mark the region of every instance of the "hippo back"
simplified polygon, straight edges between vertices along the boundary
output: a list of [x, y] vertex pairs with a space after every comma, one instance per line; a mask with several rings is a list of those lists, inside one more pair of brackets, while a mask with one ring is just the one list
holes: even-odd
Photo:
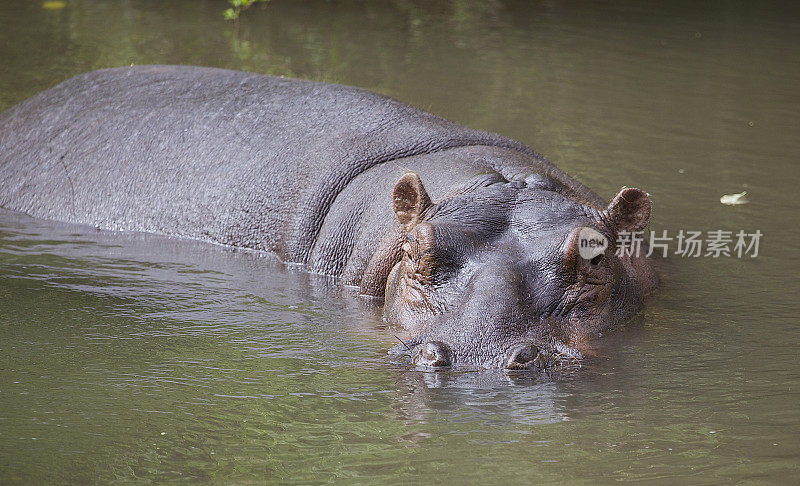
[[541, 162], [540, 156], [522, 144], [498, 135], [470, 130], [380, 95], [351, 87], [209, 68], [181, 66], [142, 66], [95, 71], [75, 77], [23, 102], [0, 115], [0, 206], [39, 217], [88, 224], [104, 229], [144, 231], [202, 239], [224, 244], [276, 252], [283, 260], [306, 263], [315, 238], [336, 195], [359, 174], [372, 167], [391, 160], [464, 146], [485, 145], [517, 150]]

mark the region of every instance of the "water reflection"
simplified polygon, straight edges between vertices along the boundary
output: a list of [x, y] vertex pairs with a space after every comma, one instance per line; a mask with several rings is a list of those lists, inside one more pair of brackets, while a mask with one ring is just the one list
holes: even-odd
[[448, 422], [469, 423], [488, 430], [494, 426], [513, 429], [540, 423], [556, 422], [569, 419], [562, 407], [563, 394], [557, 383], [551, 379], [530, 373], [509, 373], [497, 370], [477, 372], [448, 372], [409, 370], [397, 372], [398, 401], [396, 407], [399, 418], [412, 423], [426, 423], [446, 417]]

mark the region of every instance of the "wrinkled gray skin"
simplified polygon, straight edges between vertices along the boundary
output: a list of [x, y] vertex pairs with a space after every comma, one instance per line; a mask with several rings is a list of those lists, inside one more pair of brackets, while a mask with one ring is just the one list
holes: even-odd
[[609, 204], [524, 145], [498, 135], [470, 130], [380, 95], [349, 87], [207, 68], [176, 66], [146, 66], [96, 71], [75, 77], [0, 114], [0, 206], [37, 217], [92, 225], [101, 229], [147, 231], [272, 252], [283, 260], [304, 265], [310, 271], [338, 277], [344, 285], [359, 287], [362, 294], [385, 299], [385, 319], [408, 330], [409, 339], [393, 350], [420, 365], [522, 369], [549, 368], [561, 361], [579, 358], [592, 337], [636, 314], [657, 280], [645, 258], [616, 257], [613, 246], [591, 261], [579, 257], [576, 236], [581, 227], [591, 227], [614, 241], [617, 233], [645, 228], [651, 210], [648, 195], [636, 189], [625, 189]]

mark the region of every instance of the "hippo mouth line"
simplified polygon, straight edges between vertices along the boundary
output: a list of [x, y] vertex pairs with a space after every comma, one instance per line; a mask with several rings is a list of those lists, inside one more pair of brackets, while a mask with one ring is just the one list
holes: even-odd
[[557, 341], [547, 342], [541, 341], [518, 344], [512, 346], [492, 358], [483, 359], [461, 355], [445, 342], [438, 340], [428, 340], [423, 336], [416, 336], [407, 341], [402, 341], [388, 352], [401, 363], [413, 365], [419, 368], [429, 370], [441, 370], [458, 368], [501, 369], [508, 371], [524, 371], [545, 372], [562, 371], [581, 367], [582, 353]]

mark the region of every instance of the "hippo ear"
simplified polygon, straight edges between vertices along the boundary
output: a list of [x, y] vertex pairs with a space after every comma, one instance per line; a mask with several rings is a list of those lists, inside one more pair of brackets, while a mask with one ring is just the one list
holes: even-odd
[[623, 188], [612, 200], [605, 212], [607, 218], [614, 223], [618, 231], [622, 231], [635, 232], [644, 230], [648, 223], [651, 212], [651, 204], [649, 196], [646, 192], [635, 188]]
[[416, 173], [410, 172], [403, 175], [396, 184], [393, 191], [393, 207], [399, 221], [408, 229], [418, 222], [422, 213], [432, 205], [431, 199], [425, 189], [419, 176]]

